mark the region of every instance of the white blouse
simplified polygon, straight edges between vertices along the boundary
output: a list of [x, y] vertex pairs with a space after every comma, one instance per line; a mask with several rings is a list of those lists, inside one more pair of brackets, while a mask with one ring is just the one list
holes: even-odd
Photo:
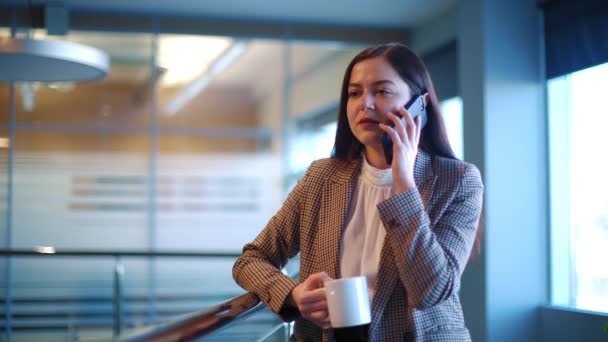
[[367, 277], [369, 300], [373, 298], [377, 276], [378, 266], [386, 232], [378, 213], [377, 204], [393, 196], [395, 192], [392, 183], [392, 173], [391, 168], [383, 170], [372, 167], [363, 156], [363, 162], [360, 176], [354, 190], [345, 230], [341, 244], [341, 255], [340, 260], [341, 278], [363, 275]]

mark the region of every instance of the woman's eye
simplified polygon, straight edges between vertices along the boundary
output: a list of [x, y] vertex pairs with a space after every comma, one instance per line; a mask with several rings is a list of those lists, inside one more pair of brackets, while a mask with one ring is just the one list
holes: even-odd
[[381, 89], [376, 92], [382, 95], [388, 95], [392, 92], [389, 90], [385, 89]]
[[359, 95], [359, 92], [357, 91], [349, 91], [348, 94], [349, 97], [355, 97]]

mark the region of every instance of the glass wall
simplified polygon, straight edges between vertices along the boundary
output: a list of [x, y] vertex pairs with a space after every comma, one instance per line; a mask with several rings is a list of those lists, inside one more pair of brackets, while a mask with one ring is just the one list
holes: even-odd
[[[336, 105], [343, 69], [358, 48], [333, 44], [297, 43], [263, 39], [238, 40], [232, 37], [88, 32], [73, 32], [63, 37], [46, 37], [41, 30], [26, 33], [37, 38], [69, 40], [97, 47], [111, 56], [111, 71], [100, 81], [77, 83], [15, 83], [14, 139], [9, 142], [9, 85], [0, 85], [0, 201], [2, 248], [35, 250], [126, 251], [220, 252], [237, 255], [245, 243], [253, 239], [278, 208], [287, 191], [285, 180], [293, 172], [288, 161], [293, 152], [291, 139], [299, 134], [297, 122]], [[9, 325], [13, 340], [74, 340], [85, 336], [111, 336], [114, 320], [115, 278], [120, 272], [123, 304], [122, 330], [162, 321], [210, 306], [243, 292], [230, 277], [234, 258], [153, 258], [92, 256], [88, 257], [17, 257], [1, 259], [1, 295], [11, 321], [2, 320], [3, 328]], [[12, 192], [8, 191], [8, 173], [12, 171]], [[313, 156], [308, 159], [329, 156], [329, 150]], [[8, 197], [12, 197], [12, 211], [7, 211]], [[12, 148], [14, 160], [9, 166], [8, 155]]]

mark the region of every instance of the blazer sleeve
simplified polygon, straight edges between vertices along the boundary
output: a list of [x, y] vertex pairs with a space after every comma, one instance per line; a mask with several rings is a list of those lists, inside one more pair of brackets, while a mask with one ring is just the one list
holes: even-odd
[[451, 196], [444, 212], [431, 230], [429, 217], [425, 209], [420, 194], [416, 188], [398, 194], [378, 204], [379, 213], [387, 233], [387, 237], [396, 260], [399, 277], [407, 292], [408, 305], [418, 308], [425, 308], [433, 306], [445, 300], [457, 292], [460, 286], [460, 278], [469, 258], [476, 235], [482, 208], [483, 186], [479, 172], [475, 166], [467, 163], [462, 176], [455, 189], [455, 195]]
[[311, 168], [309, 168], [304, 177], [300, 179], [283, 204], [280, 210], [274, 215], [266, 226], [253, 242], [249, 243], [244, 246], [242, 255], [238, 258], [233, 267], [233, 277], [238, 284], [245, 289], [257, 295], [265, 304], [286, 321], [290, 321], [300, 317], [297, 308], [285, 305], [286, 299], [298, 282], [282, 273], [281, 269], [285, 266], [288, 260], [299, 252], [299, 228], [301, 202], [305, 196], [307, 180], [310, 178]]

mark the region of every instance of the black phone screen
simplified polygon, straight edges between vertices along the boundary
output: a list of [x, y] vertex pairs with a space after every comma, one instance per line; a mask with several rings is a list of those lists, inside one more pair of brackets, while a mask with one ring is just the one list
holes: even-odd
[[[405, 106], [406, 110], [409, 112], [414, 120], [417, 116], [421, 116], [421, 125], [423, 129], [426, 124], [428, 120], [426, 109], [426, 105], [424, 99], [424, 95], [415, 95]], [[382, 133], [381, 139], [383, 146], [385, 157], [387, 164], [392, 164], [393, 154], [393, 143], [390, 137], [387, 133]], [[405, 119], [401, 117], [401, 120], [405, 127], [406, 125]]]

